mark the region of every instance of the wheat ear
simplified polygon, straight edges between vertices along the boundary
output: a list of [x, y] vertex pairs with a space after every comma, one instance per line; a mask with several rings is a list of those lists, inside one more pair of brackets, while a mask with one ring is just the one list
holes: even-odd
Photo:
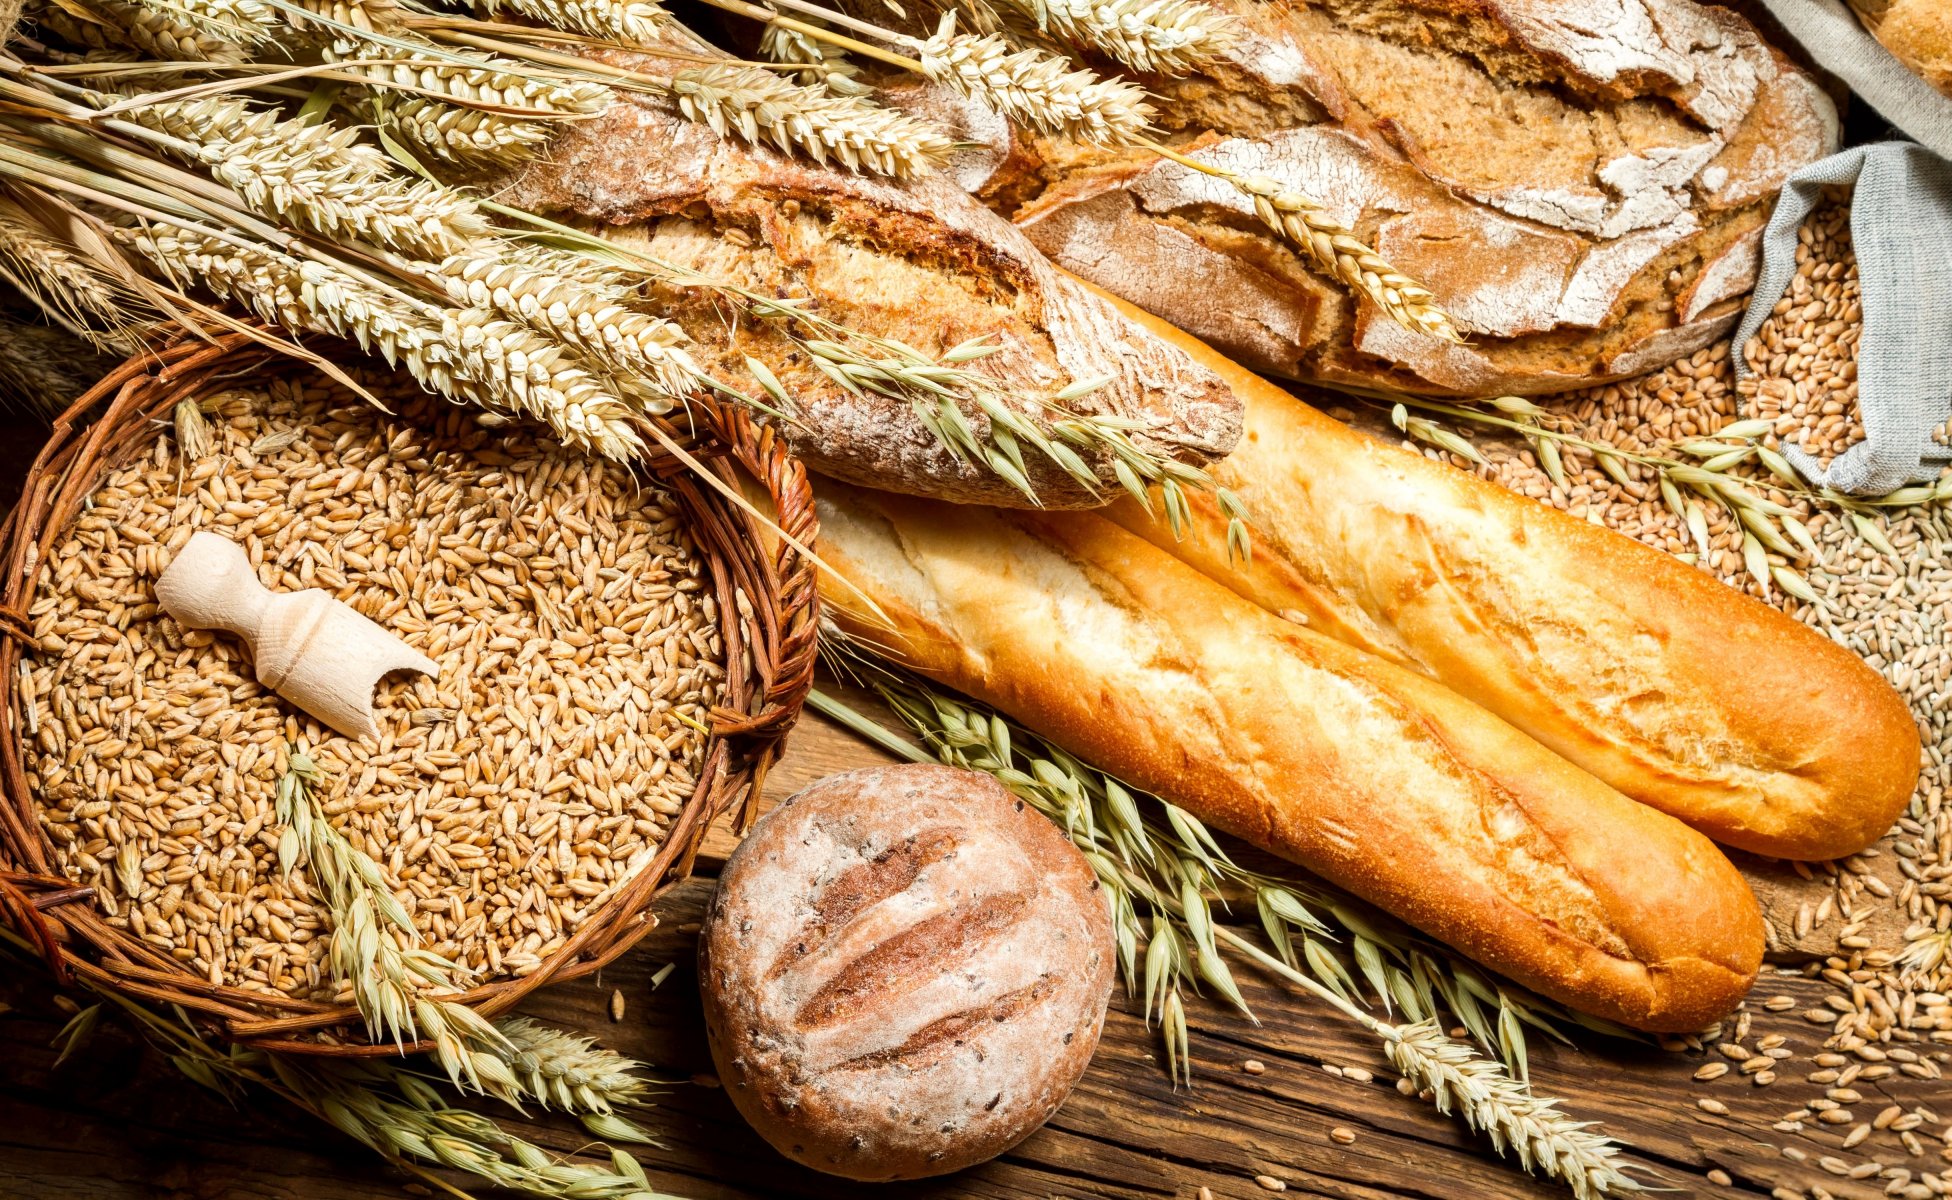
[[128, 239], [140, 253], [182, 286], [198, 283], [288, 330], [350, 338], [367, 350], [405, 367], [422, 384], [450, 398], [501, 413], [515, 413], [541, 420], [566, 444], [624, 462], [638, 460], [644, 451], [629, 406], [604, 389], [563, 350], [532, 331], [480, 309], [441, 308], [383, 290], [339, 268], [261, 247], [247, 248], [163, 225], [134, 232]]
[[1212, 60], [1232, 45], [1236, 37], [1235, 19], [1197, 0], [1013, 0], [1040, 28], [1073, 45], [1099, 52], [1136, 71], [1166, 75], [1183, 75]]
[[492, 16], [504, 6], [524, 16], [554, 28], [637, 46], [648, 46], [656, 42], [668, 18], [668, 13], [654, 0], [466, 0], [470, 7]]
[[356, 117], [379, 127], [424, 157], [461, 168], [510, 167], [526, 161], [557, 134], [559, 126], [554, 121], [528, 119], [418, 96], [385, 93], [354, 96], [345, 102]]
[[97, 271], [85, 257], [47, 232], [27, 211], [0, 194], [0, 275], [66, 330], [103, 349], [127, 354], [138, 344], [129, 328], [128, 311], [134, 300], [125, 289]]
[[194, 158], [257, 211], [337, 239], [353, 239], [418, 256], [439, 257], [457, 253], [489, 234], [490, 226], [471, 201], [441, 184], [398, 177], [378, 152], [357, 143], [358, 130], [280, 119], [270, 111], [243, 116], [226, 102], [160, 104], [133, 111], [134, 118], [195, 146]]
[[346, 39], [322, 51], [327, 59], [357, 72], [375, 89], [396, 88], [413, 97], [442, 97], [456, 105], [504, 110], [518, 119], [536, 121], [579, 119], [596, 115], [606, 108], [612, 96], [608, 88], [585, 80], [538, 78], [520, 64], [488, 57], [462, 56], [470, 61], [456, 62], [454, 52], [444, 51], [421, 58], [403, 58], [397, 48], [381, 42]]
[[101, 21], [87, 21], [68, 11], [48, 5], [33, 10], [30, 22], [70, 43], [99, 51], [132, 47], [164, 61], [192, 60], [235, 66], [248, 60], [247, 50], [233, 41], [212, 35], [172, 13], [116, 0], [90, 0], [87, 10]]
[[257, 46], [268, 40], [279, 23], [274, 10], [259, 0], [142, 0], [151, 9], [200, 29], [213, 38], [241, 46]]
[[642, 386], [649, 410], [662, 415], [707, 384], [703, 372], [685, 349], [690, 340], [676, 323], [628, 309], [616, 301], [614, 291], [496, 257], [472, 255], [452, 258], [441, 264], [439, 278], [456, 305], [497, 311], [577, 349], [622, 380]]
[[1089, 71], [1074, 68], [1069, 60], [1034, 48], [1015, 48], [1003, 35], [959, 35], [954, 32], [955, 12], [945, 13], [935, 35], [918, 46], [921, 73], [963, 95], [981, 101], [1012, 122], [1049, 133], [1097, 144], [1126, 144], [1141, 136], [1155, 115], [1141, 88], [1123, 80], [1102, 78]]
[[680, 108], [688, 118], [706, 124], [722, 135], [735, 130], [750, 143], [770, 142], [786, 153], [798, 149], [824, 164], [830, 155], [848, 168], [904, 177], [925, 173], [944, 162], [953, 148], [952, 141], [915, 119], [857, 97], [838, 95], [792, 83], [765, 69], [734, 64], [719, 64], [677, 73], [671, 86]]

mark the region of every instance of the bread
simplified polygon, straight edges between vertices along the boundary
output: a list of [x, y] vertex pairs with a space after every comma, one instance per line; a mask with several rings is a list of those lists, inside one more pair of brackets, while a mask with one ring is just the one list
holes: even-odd
[[1752, 982], [1764, 944], [1759, 912], [1740, 875], [1708, 840], [1673, 819], [1627, 799], [1439, 683], [1272, 615], [1095, 513], [1004, 513], [903, 499], [817, 482], [823, 556], [837, 575], [822, 584], [828, 614], [925, 674], [1009, 714], [1073, 753], [1347, 889], [1523, 984], [1580, 1010], [1645, 1030], [1696, 1030], [1732, 1009]]
[[[870, 336], [899, 340], [933, 357], [971, 338], [990, 338], [1000, 349], [969, 367], [1029, 395], [1048, 398], [1075, 382], [1107, 377], [1107, 385], [1066, 405], [1082, 415], [1115, 414], [1143, 422], [1134, 439], [1147, 449], [1198, 466], [1230, 450], [1239, 432], [1239, 406], [1211, 374], [1120, 316], [1110, 305], [1052, 267], [1019, 231], [964, 192], [953, 169], [902, 184], [761, 149], [687, 120], [667, 101], [626, 91], [599, 117], [568, 127], [545, 160], [494, 186], [503, 201], [558, 220], [603, 228], [610, 241], [771, 297], [804, 301], [814, 313]], [[1029, 502], [1002, 477], [948, 452], [904, 400], [840, 388], [770, 323], [741, 314], [722, 294], [672, 283], [655, 289], [660, 312], [680, 322], [697, 343], [692, 352], [710, 374], [759, 397], [765, 394], [746, 366], [747, 355], [765, 363], [793, 397], [795, 420], [783, 426], [798, 453], [828, 473], [894, 490], [1004, 506]], [[1103, 501], [1032, 451], [1024, 454], [1039, 500], [1050, 506], [1088, 506]], [[693, 43], [690, 62], [611, 54], [606, 59], [668, 74], [697, 67], [696, 56], [720, 53]], [[966, 106], [931, 113], [950, 133], [980, 132], [984, 117]], [[1117, 489], [1108, 457], [1083, 452], [1109, 489]], [[986, 438], [990, 419], [970, 404], [963, 415]]]
[[1952, 7], [1943, 0], [1851, 0], [1851, 6], [1869, 30], [1899, 61], [1941, 93], [1952, 96]]
[[985, 775], [937, 765], [860, 769], [823, 779], [761, 819], [726, 864], [700, 940], [700, 977], [709, 1037], [720, 1080], [743, 1116], [779, 1151], [811, 1168], [860, 1180], [908, 1179], [950, 1172], [996, 1156], [1040, 1126], [1057, 1110], [1085, 1069], [1100, 1036], [1114, 968], [1111, 926], [1093, 872], [1061, 831]]
[[1247, 504], [1255, 542], [1249, 565], [1228, 562], [1222, 522], [1208, 499], [1198, 496], [1189, 537], [1177, 542], [1133, 505], [1112, 508], [1113, 518], [1271, 611], [1295, 614], [1313, 629], [1446, 683], [1629, 796], [1666, 811], [1721, 842], [1771, 856], [1824, 860], [1861, 850], [1886, 832], [1911, 798], [1920, 766], [1920, 736], [1905, 702], [1874, 669], [1823, 635], [1665, 554], [1444, 465], [1366, 437], [1207, 350], [1201, 359], [1225, 377], [1247, 406], [1247, 426], [1239, 451], [1214, 471]]
[[1349, 223], [1398, 268], [1425, 283], [1471, 334], [1464, 347], [1408, 332], [1312, 268], [1264, 227], [1232, 185], [1138, 151], [1091, 151], [1043, 138], [1032, 145], [1042, 164], [998, 158], [994, 177], [980, 181], [1057, 264], [1171, 321], [1257, 372], [1438, 394], [1541, 393], [1645, 373], [1708, 344], [1730, 331], [1757, 270], [1759, 234], [1786, 177], [1836, 148], [1839, 128], [1831, 99], [1736, 14], [1689, 0], [1324, 0], [1286, 4], [1212, 0], [1238, 16], [1244, 37], [1221, 63], [1185, 79], [1149, 78], [1164, 124], [1202, 158], [1279, 179]]

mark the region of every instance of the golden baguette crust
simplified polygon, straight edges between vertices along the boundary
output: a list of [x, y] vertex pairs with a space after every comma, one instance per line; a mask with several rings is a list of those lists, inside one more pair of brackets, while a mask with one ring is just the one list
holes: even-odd
[[1902, 697], [1858, 656], [1797, 621], [1648, 546], [1350, 429], [1162, 322], [1120, 302], [1126, 314], [1189, 351], [1224, 378], [1246, 405], [1246, 427], [1236, 452], [1211, 471], [1248, 505], [1255, 549], [1247, 567], [1227, 561], [1223, 520], [1208, 499], [1196, 496], [1193, 531], [1180, 543], [1135, 505], [1114, 506], [1112, 518], [1271, 611], [1300, 614], [1314, 629], [1443, 681], [1619, 790], [1731, 845], [1770, 856], [1825, 860], [1859, 851], [1885, 834], [1913, 794], [1920, 765], [1920, 734]]
[[[1764, 934], [1758, 909], [1740, 875], [1709, 841], [1670, 818], [1632, 802], [1438, 683], [1277, 618], [1094, 513], [1003, 513], [886, 496], [821, 481], [822, 555], [845, 582], [822, 578], [827, 610], [845, 627], [888, 647], [916, 669], [998, 708], [1076, 753], [1180, 804], [1205, 821], [1303, 865], [1529, 987], [1590, 1013], [1647, 1030], [1695, 1030], [1730, 1011], [1746, 991], [1760, 962]], [[866, 616], [864, 593], [893, 625]]]

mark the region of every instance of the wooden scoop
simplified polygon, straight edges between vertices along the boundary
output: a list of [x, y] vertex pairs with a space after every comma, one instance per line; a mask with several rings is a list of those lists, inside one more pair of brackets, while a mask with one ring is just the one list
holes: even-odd
[[437, 678], [439, 666], [360, 613], [320, 589], [275, 594], [260, 583], [242, 548], [220, 535], [198, 531], [156, 581], [155, 592], [163, 608], [185, 628], [226, 630], [243, 638], [251, 649], [258, 682], [345, 736], [378, 740], [379, 730], [372, 712], [372, 696], [380, 677], [396, 670], [413, 670]]

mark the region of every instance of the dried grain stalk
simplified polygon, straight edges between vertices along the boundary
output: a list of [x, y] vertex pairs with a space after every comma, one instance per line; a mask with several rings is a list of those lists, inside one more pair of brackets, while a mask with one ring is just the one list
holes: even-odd
[[1037, 24], [1038, 29], [1081, 49], [1099, 53], [1141, 73], [1177, 76], [1196, 70], [1230, 48], [1237, 36], [1236, 19], [1197, 0], [1010, 0], [1013, 5]]

